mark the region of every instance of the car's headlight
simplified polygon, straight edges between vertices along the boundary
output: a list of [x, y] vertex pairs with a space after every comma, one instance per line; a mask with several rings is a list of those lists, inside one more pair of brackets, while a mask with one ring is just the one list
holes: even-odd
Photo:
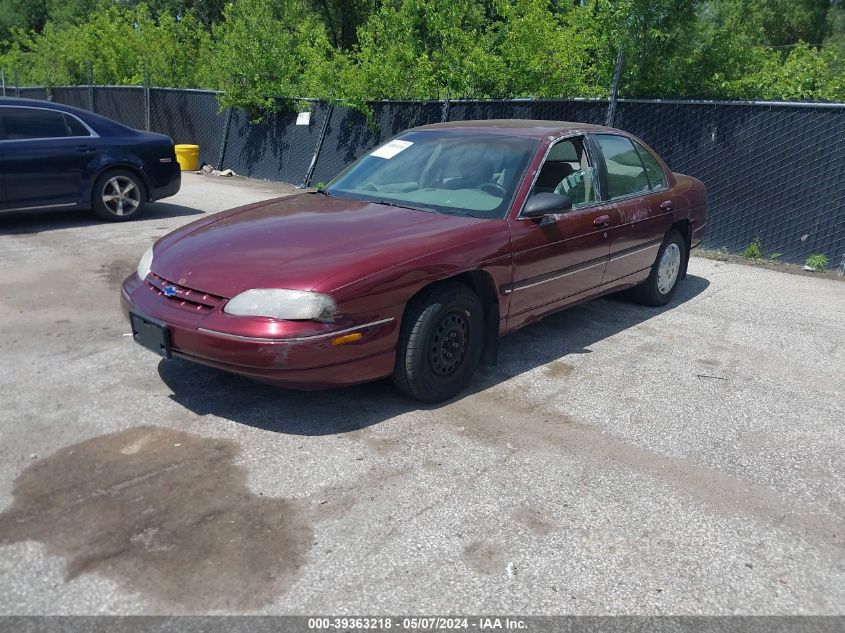
[[137, 273], [140, 279], [143, 281], [150, 272], [153, 259], [153, 246], [150, 246], [140, 259], [137, 269]]
[[250, 289], [237, 295], [226, 304], [224, 311], [229, 314], [241, 316], [262, 316], [285, 320], [307, 320], [330, 321], [336, 314], [336, 303], [330, 296], [314, 292], [285, 289]]

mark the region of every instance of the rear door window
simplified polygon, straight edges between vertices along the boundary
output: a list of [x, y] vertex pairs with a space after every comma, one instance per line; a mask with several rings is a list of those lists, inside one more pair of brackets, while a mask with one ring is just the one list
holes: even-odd
[[600, 146], [604, 157], [607, 171], [608, 189], [608, 195], [611, 200], [650, 191], [650, 183], [638, 153], [630, 140], [623, 136], [607, 134], [598, 134], [596, 139]]
[[641, 159], [649, 180], [650, 184], [652, 190], [666, 190], [668, 186], [665, 174], [662, 168], [655, 157], [645, 148], [641, 144], [634, 142], [637, 151]]
[[69, 114], [65, 113], [64, 116], [66, 125], [70, 136], [90, 136], [89, 130], [83, 125], [79, 119]]
[[[3, 119], [4, 135], [4, 140], [16, 140], [58, 138], [77, 135], [72, 133], [64, 113], [59, 111], [35, 108], [11, 107], [2, 107], [0, 111], [0, 115]], [[86, 130], [84, 135], [88, 135]]]

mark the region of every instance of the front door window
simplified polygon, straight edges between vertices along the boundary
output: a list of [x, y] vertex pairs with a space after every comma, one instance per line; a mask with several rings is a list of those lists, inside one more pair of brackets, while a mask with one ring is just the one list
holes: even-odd
[[590, 162], [588, 153], [581, 138], [571, 138], [560, 141], [551, 148], [538, 176], [533, 193], [549, 192], [568, 196], [573, 204], [573, 209], [595, 203], [599, 200], [597, 170]]

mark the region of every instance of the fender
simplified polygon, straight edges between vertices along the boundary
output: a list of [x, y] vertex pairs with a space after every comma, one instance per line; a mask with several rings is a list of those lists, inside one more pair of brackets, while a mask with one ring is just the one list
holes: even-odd
[[97, 180], [102, 174], [111, 169], [127, 169], [140, 175], [146, 190], [147, 199], [149, 202], [153, 184], [151, 178], [145, 169], [143, 161], [137, 155], [127, 153], [118, 158], [113, 151], [109, 149], [98, 154], [96, 158], [89, 164], [83, 175], [84, 185], [79, 203], [85, 205], [90, 203], [93, 191], [93, 187]]

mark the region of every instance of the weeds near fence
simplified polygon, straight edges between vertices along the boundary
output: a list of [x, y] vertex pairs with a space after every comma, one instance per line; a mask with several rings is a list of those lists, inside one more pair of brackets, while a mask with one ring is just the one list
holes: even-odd
[[747, 259], [760, 259], [762, 254], [761, 249], [761, 244], [759, 238], [753, 241], [743, 250], [742, 255]]
[[805, 261], [805, 266], [819, 272], [825, 271], [829, 264], [829, 258], [822, 254], [811, 254]]

